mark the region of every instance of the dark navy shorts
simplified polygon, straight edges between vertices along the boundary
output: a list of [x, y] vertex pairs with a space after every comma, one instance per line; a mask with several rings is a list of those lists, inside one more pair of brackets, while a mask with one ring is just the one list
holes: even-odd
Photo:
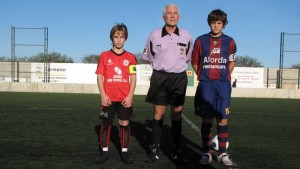
[[194, 100], [195, 112], [195, 114], [200, 116], [206, 119], [212, 119], [216, 117], [216, 118], [223, 119], [227, 119], [229, 115], [230, 111], [230, 107], [231, 91], [232, 90], [230, 82], [216, 81], [202, 81], [198, 84]]
[[153, 70], [153, 71], [150, 82], [150, 87], [146, 97], [146, 102], [148, 102], [157, 105], [165, 105], [180, 106], [184, 104], [187, 85], [188, 84], [187, 75], [185, 71], [181, 73], [170, 73], [159, 71]]

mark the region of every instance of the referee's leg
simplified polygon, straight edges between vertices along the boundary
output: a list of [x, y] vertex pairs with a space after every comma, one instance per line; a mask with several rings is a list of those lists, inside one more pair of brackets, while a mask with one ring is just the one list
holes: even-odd
[[180, 143], [182, 134], [182, 114], [183, 106], [171, 106], [171, 111], [170, 115], [172, 126], [172, 130], [171, 128], [172, 134], [172, 136], [174, 147], [171, 157], [175, 162], [186, 164], [187, 163], [187, 159], [185, 159], [181, 151]]

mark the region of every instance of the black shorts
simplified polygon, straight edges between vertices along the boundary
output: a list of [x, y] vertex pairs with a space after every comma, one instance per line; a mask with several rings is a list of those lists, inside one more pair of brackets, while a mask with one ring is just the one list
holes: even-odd
[[181, 73], [170, 73], [159, 71], [153, 70], [153, 71], [150, 82], [150, 87], [146, 98], [146, 102], [152, 103], [156, 105], [165, 105], [180, 106], [184, 104], [187, 85], [188, 84], [187, 75], [185, 71]]
[[115, 114], [117, 114], [117, 118], [121, 120], [128, 120], [132, 117], [133, 113], [133, 109], [132, 107], [128, 107], [128, 108], [123, 106], [121, 102], [111, 102], [113, 103], [109, 106], [104, 106], [102, 110], [102, 111], [107, 112], [108, 112], [108, 117], [112, 119], [113, 119], [115, 118]]

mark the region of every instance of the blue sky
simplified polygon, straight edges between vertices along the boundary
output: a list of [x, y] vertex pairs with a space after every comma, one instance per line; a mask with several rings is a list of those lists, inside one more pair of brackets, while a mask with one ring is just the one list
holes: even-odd
[[[125, 23], [129, 31], [129, 37], [125, 45], [125, 49], [133, 53], [142, 53], [146, 40], [150, 32], [155, 29], [163, 26], [162, 13], [163, 7], [169, 3], [174, 3], [179, 6], [181, 18], [179, 22], [179, 27], [188, 30], [191, 34], [194, 40], [200, 35], [210, 32], [206, 21], [208, 13], [214, 9], [219, 8], [225, 11], [228, 15], [229, 22], [223, 32], [228, 35], [234, 38], [237, 44], [237, 56], [249, 56], [255, 58], [259, 61], [266, 67], [275, 68], [279, 66], [280, 46], [280, 33], [283, 32], [300, 34], [300, 15], [299, 10], [300, 4], [300, 0], [263, 0], [259, 1], [251, 0], [176, 0], [172, 1], [166, 0], [111, 0], [107, 1], [95, 0], [0, 0], [0, 56], [11, 57], [11, 27], [22, 28], [39, 28], [48, 27], [49, 40], [48, 48], [49, 52], [57, 52], [72, 57], [74, 61], [80, 63], [82, 58], [90, 54], [99, 54], [103, 51], [111, 48], [111, 43], [109, 37], [110, 28], [117, 23]], [[43, 44], [43, 40], [44, 34], [43, 30], [30, 30], [16, 29], [16, 43], [37, 44]], [[38, 53], [43, 52], [43, 47], [30, 47], [16, 46], [16, 56], [19, 57], [36, 55]], [[300, 35], [287, 35], [285, 38], [285, 50], [300, 51]], [[286, 52], [284, 55], [284, 67], [289, 67], [296, 63], [300, 63], [300, 52]]]

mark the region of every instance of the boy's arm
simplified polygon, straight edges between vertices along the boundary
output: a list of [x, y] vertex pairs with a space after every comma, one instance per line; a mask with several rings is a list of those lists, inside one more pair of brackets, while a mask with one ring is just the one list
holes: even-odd
[[131, 76], [130, 74], [130, 90], [128, 95], [132, 97], [133, 97], [136, 86], [136, 74], [132, 74]]
[[197, 73], [198, 69], [198, 65], [192, 65], [192, 67], [195, 73], [197, 74], [198, 72]]
[[109, 106], [111, 103], [111, 102], [110, 98], [106, 95], [104, 87], [104, 82], [103, 84], [104, 79], [103, 75], [99, 74], [97, 74], [97, 83], [101, 98], [101, 105], [105, 106]]
[[230, 74], [231, 74], [235, 66], [235, 61], [230, 61], [229, 64], [229, 70]]
[[136, 74], [131, 74], [130, 77], [130, 90], [127, 96], [122, 102], [123, 106], [126, 107], [131, 107], [132, 105], [133, 97], [136, 86]]

